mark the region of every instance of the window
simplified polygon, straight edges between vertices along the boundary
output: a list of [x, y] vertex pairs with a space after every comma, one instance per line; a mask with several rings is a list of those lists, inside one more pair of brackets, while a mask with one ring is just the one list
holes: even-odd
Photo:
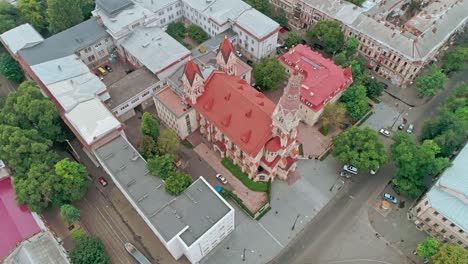
[[421, 211], [421, 207], [418, 207], [416, 211], [416, 213], [419, 213]]
[[433, 227], [436, 228], [440, 226], [438, 224], [434, 224]]
[[461, 229], [457, 232], [462, 233], [463, 233], [465, 232]]
[[438, 216], [440, 214], [436, 211], [435, 211], [432, 213], [436, 216]]
[[425, 222], [430, 222], [431, 221], [429, 217], [428, 216], [425, 220]]
[[451, 223], [450, 225], [451, 227], [455, 227], [455, 224]]
[[92, 55], [88, 57], [88, 61], [91, 62], [95, 60], [95, 56], [93, 55]]
[[444, 221], [447, 221], [447, 218], [443, 217], [442, 220], [442, 221], [446, 222]]
[[131, 26], [132, 30], [133, 29], [137, 27], [140, 26], [140, 23], [139, 22]]
[[450, 239], [454, 239], [455, 237], [452, 235], [449, 236]]
[[460, 241], [457, 241], [458, 246], [459, 245], [460, 245], [464, 244]]
[[428, 201], [426, 200], [424, 203], [424, 205], [428, 205]]
[[444, 228], [443, 230], [442, 228], [441, 233], [445, 234], [447, 232]]

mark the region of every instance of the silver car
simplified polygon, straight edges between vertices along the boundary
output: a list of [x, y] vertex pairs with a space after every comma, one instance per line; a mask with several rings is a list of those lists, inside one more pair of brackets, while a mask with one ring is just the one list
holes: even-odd
[[343, 170], [349, 172], [353, 174], [358, 174], [358, 169], [350, 165], [344, 165], [343, 168]]
[[216, 173], [216, 178], [222, 182], [223, 184], [227, 184], [227, 181], [224, 177], [224, 176], [218, 173], [217, 175]]
[[414, 128], [414, 125], [412, 124], [410, 124], [407, 129], [406, 132], [408, 133], [412, 133]]
[[389, 131], [383, 128], [382, 127], [379, 131], [379, 133], [385, 136], [386, 137], [390, 137], [390, 135], [391, 135]]

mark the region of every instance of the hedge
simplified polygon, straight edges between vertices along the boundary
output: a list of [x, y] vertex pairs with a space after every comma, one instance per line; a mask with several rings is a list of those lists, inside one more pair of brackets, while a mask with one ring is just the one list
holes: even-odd
[[225, 198], [229, 197], [233, 199], [250, 217], [254, 218], [255, 214], [253, 213], [249, 210], [238, 196], [229, 190], [222, 188], [221, 192], [221, 196], [222, 196]]
[[271, 210], [271, 206], [269, 206], [269, 207], [263, 210], [255, 219], [255, 220], [259, 221], [263, 216]]
[[301, 143], [299, 146], [299, 155], [303, 156], [304, 154], [303, 150], [303, 146]]
[[232, 163], [229, 159], [225, 158], [224, 157], [221, 161], [221, 162], [226, 169], [227, 169], [237, 178], [248, 188], [253, 191], [260, 192], [267, 192], [268, 188], [268, 184], [264, 182], [255, 182], [250, 179], [249, 178], [239, 167]]

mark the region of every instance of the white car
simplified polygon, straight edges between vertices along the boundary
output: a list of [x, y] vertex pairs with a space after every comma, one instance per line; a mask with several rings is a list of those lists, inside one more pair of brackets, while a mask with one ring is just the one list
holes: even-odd
[[390, 137], [391, 135], [389, 131], [383, 128], [382, 127], [379, 131], [379, 133], [385, 136], [386, 137]]
[[349, 172], [353, 174], [358, 174], [358, 169], [350, 165], [344, 165], [343, 168], [343, 170]]
[[387, 193], [386, 192], [383, 196], [384, 199], [393, 203], [393, 204], [397, 204], [398, 203], [398, 199], [391, 195]]
[[373, 175], [375, 175], [377, 173], [380, 168], [379, 166], [376, 170], [370, 170], [370, 174]]
[[405, 131], [408, 133], [412, 133], [414, 128], [414, 126], [415, 125], [411, 124], [407, 127], [409, 128]]
[[223, 184], [227, 184], [228, 183], [226, 179], [225, 180], [224, 176], [218, 173], [217, 175], [216, 173], [216, 178], [220, 180]]
[[341, 177], [344, 177], [348, 179], [352, 177], [351, 176], [348, 172], [344, 171], [341, 171], [340, 174]]
[[242, 56], [241, 52], [237, 50], [236, 53], [236, 54], [238, 57], [242, 57]]

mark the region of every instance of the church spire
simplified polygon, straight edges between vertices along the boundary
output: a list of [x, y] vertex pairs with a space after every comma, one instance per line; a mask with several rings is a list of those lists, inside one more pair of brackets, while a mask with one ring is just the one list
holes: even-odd
[[204, 80], [200, 69], [196, 63], [190, 58], [189, 59], [184, 68], [184, 72], [182, 78], [182, 82], [184, 87], [185, 95], [189, 100], [192, 104], [195, 104], [197, 99], [204, 91]]
[[234, 49], [232, 44], [230, 40], [225, 36], [219, 47], [219, 50], [216, 58], [217, 68], [224, 71], [225, 72], [230, 75], [236, 75], [236, 68], [237, 58], [234, 52]]

